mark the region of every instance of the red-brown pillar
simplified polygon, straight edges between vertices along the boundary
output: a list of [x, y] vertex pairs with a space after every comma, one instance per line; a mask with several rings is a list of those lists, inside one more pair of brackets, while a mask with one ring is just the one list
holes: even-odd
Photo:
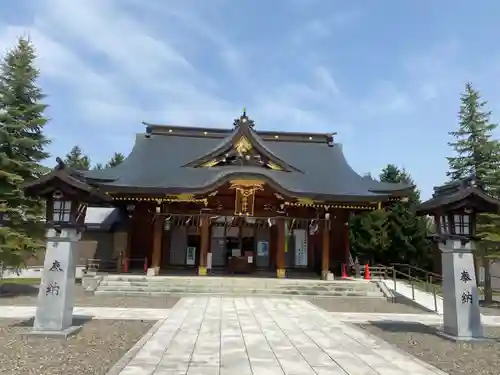
[[153, 227], [153, 242], [152, 246], [151, 267], [154, 272], [154, 276], [159, 275], [160, 269], [162, 251], [162, 247], [163, 227], [164, 217], [158, 215], [154, 218]]
[[308, 267], [311, 271], [315, 269], [315, 248], [316, 234], [311, 234], [309, 228], [307, 230], [307, 234], [308, 258]]
[[131, 262], [130, 261], [132, 250], [133, 243], [132, 241], [133, 237], [134, 221], [134, 208], [131, 207], [130, 211], [128, 211], [127, 230], [127, 239], [125, 251], [123, 255], [122, 260], [123, 271], [126, 272], [130, 269]]
[[203, 217], [199, 220], [201, 220], [201, 227], [200, 250], [200, 256], [198, 274], [200, 276], [206, 276], [207, 274], [206, 262], [210, 241], [210, 222], [209, 218]]
[[169, 227], [167, 231], [164, 227], [164, 229], [162, 239], [162, 268], [165, 269], [170, 265], [170, 258], [171, 236], [171, 227]]
[[281, 218], [276, 220], [277, 231], [276, 252], [276, 266], [277, 278], [282, 278], [286, 277], [285, 264], [285, 220]]
[[324, 281], [328, 279], [330, 262], [330, 223], [328, 220], [324, 220], [322, 230], [322, 239], [323, 237], [322, 246], [322, 252], [321, 273], [321, 277]]
[[346, 221], [343, 226], [344, 243], [345, 249], [344, 248], [345, 256], [345, 264], [349, 265], [350, 249], [349, 227], [349, 223]]

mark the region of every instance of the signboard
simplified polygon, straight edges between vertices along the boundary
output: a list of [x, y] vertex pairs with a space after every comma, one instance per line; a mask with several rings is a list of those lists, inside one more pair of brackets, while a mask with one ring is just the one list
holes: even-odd
[[307, 234], [306, 230], [302, 229], [294, 229], [295, 245], [295, 265], [305, 267], [307, 266], [307, 249], [308, 247]]
[[196, 249], [196, 247], [187, 247], [186, 256], [186, 265], [195, 265]]
[[269, 256], [269, 249], [268, 242], [266, 241], [259, 241], [257, 247], [257, 256], [261, 257], [265, 257]]

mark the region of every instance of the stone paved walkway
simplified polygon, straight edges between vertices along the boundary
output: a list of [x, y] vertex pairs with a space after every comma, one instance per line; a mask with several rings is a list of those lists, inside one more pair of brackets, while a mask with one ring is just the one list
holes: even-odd
[[[435, 325], [439, 325], [443, 323], [443, 316], [436, 314], [416, 314], [394, 313], [374, 313], [330, 312], [329, 314], [335, 319], [345, 322], [360, 323], [364, 323], [374, 321], [384, 321], [407, 322]], [[500, 326], [500, 316], [488, 315], [481, 315], [481, 323], [486, 326]]]
[[277, 374], [296, 375], [320, 374], [329, 375], [444, 375], [441, 371], [399, 351], [383, 341], [344, 323], [327, 312], [319, 309], [307, 301], [290, 299], [240, 298], [213, 297], [209, 298], [183, 298], [172, 310], [156, 331], [121, 370], [119, 375], [213, 375], [273, 375]]
[[[74, 307], [73, 316], [91, 317], [95, 319], [134, 320], [157, 320], [164, 319], [169, 313], [170, 309], [133, 308], [120, 308], [98, 307]], [[0, 306], [0, 318], [15, 319], [28, 319], [34, 317], [36, 310], [36, 306]]]

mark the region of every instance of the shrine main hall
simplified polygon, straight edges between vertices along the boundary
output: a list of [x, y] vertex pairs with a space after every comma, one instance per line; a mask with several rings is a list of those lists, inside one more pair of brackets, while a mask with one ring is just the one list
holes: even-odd
[[[99, 227], [97, 250], [92, 256], [106, 262], [114, 261], [119, 272], [142, 269], [151, 275], [168, 274], [177, 270], [205, 275], [209, 272], [220, 273], [250, 273], [262, 271], [285, 277], [288, 273], [302, 270], [316, 273], [326, 279], [339, 269], [340, 264], [349, 262], [349, 217], [363, 211], [382, 209], [392, 201], [404, 199], [412, 187], [404, 184], [383, 183], [355, 172], [345, 159], [341, 145], [335, 142], [334, 134], [285, 132], [260, 130], [245, 112], [226, 128], [205, 128], [145, 124], [146, 132], [136, 135], [134, 147], [125, 160], [118, 166], [101, 170], [80, 171], [72, 169], [60, 160], [54, 170], [27, 185], [25, 191], [29, 195], [47, 199], [47, 221], [55, 225], [85, 224], [98, 211], [108, 225]], [[93, 230], [88, 224], [83, 236], [91, 236]]]

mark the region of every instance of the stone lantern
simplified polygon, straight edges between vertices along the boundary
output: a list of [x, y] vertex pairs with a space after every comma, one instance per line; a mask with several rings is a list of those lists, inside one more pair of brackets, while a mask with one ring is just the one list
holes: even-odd
[[58, 164], [54, 170], [34, 181], [24, 186], [25, 195], [44, 199], [46, 203], [46, 246], [45, 257], [33, 329], [28, 333], [45, 336], [61, 336], [66, 337], [78, 331], [81, 327], [72, 326], [74, 299], [74, 290], [76, 270], [78, 259], [78, 242], [84, 229], [86, 209], [88, 203], [96, 203], [101, 204], [106, 202], [110, 199], [90, 186], [79, 172], [68, 167], [57, 157]]
[[490, 213], [497, 212], [500, 207], [500, 201], [488, 195], [474, 177], [473, 177], [434, 188], [434, 193], [431, 199], [417, 206], [417, 214], [433, 216], [436, 227], [436, 233], [431, 237], [438, 245], [442, 255], [443, 297], [443, 329], [440, 333], [449, 338], [456, 340], [471, 340], [483, 338], [478, 290], [476, 280], [473, 255], [478, 239], [475, 232], [476, 216], [481, 213]]

